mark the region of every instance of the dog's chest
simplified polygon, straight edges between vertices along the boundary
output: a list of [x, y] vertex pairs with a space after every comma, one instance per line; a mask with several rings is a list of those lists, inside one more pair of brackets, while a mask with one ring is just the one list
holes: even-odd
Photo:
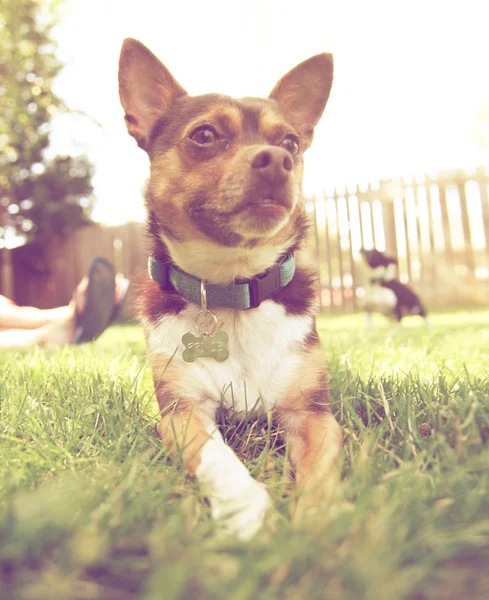
[[304, 341], [313, 326], [313, 317], [309, 315], [287, 315], [283, 306], [268, 299], [256, 309], [249, 311], [221, 309], [215, 311], [218, 321], [218, 330], [228, 334], [229, 357], [221, 363], [210, 357], [201, 357], [190, 363], [184, 361], [182, 355], [185, 347], [181, 340], [183, 335], [189, 332], [197, 334], [195, 324], [198, 308], [192, 305], [177, 315], [164, 315], [154, 324], [149, 327], [148, 344], [150, 353], [172, 356], [172, 385], [182, 397], [193, 399], [197, 402], [207, 398], [222, 402], [227, 406], [232, 406], [239, 411], [256, 409], [260, 406], [268, 410], [286, 394], [301, 362], [304, 350]]

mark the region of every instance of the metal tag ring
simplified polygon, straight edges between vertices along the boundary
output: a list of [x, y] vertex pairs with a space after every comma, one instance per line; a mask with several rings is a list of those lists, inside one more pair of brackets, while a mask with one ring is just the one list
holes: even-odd
[[208, 310], [202, 310], [198, 312], [196, 319], [196, 328], [198, 332], [202, 335], [207, 336], [212, 335], [215, 331], [217, 327], [217, 317], [212, 311]]

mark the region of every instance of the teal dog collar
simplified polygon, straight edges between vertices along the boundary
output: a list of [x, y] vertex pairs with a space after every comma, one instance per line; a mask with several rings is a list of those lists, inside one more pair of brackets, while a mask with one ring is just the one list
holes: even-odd
[[[283, 260], [264, 273], [250, 280], [236, 280], [233, 284], [225, 285], [206, 284], [207, 302], [210, 307], [223, 307], [246, 310], [258, 307], [262, 302], [281, 290], [293, 279], [295, 271], [295, 262], [292, 254], [288, 254]], [[148, 260], [148, 269], [150, 277], [159, 283], [166, 289], [170, 291], [176, 291], [186, 299], [196, 304], [201, 304], [201, 280], [183, 271], [173, 264], [165, 264], [158, 261], [152, 254]]]

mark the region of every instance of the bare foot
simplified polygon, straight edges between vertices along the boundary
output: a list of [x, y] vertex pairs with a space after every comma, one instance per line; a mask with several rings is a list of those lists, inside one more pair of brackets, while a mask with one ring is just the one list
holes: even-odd
[[116, 306], [120, 305], [124, 300], [129, 286], [129, 279], [125, 278], [120, 272], [115, 277], [116, 287], [115, 296], [115, 300]]
[[43, 347], [52, 348], [73, 343], [76, 329], [76, 317], [75, 306], [70, 302], [70, 311], [64, 319], [49, 324], [39, 329], [39, 345]]
[[86, 306], [86, 295], [89, 282], [89, 278], [85, 276], [80, 282], [75, 290], [71, 301], [69, 305], [71, 308], [79, 314], [83, 314], [85, 310]]

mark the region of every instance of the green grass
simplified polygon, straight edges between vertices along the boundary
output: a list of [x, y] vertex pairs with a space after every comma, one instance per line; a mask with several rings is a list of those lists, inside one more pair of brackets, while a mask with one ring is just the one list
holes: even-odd
[[256, 478], [266, 481], [282, 517], [274, 537], [259, 536], [248, 545], [220, 539], [193, 481], [165, 456], [154, 431], [157, 411], [141, 331], [135, 326], [112, 327], [96, 344], [50, 352], [38, 351], [0, 353], [0, 599], [84, 599], [103, 600], [196, 598], [269, 599], [412, 599], [489, 598], [489, 311], [434, 314], [430, 331], [413, 321], [403, 331], [393, 332], [380, 318], [376, 330], [365, 332], [362, 315], [320, 319], [319, 328], [331, 379], [331, 394], [335, 412], [344, 429], [345, 447], [342, 471], [349, 510], [337, 510], [327, 527], [294, 533], [287, 517], [294, 495], [280, 434], [266, 427], [266, 418], [239, 425], [233, 415], [222, 419], [226, 437]]

